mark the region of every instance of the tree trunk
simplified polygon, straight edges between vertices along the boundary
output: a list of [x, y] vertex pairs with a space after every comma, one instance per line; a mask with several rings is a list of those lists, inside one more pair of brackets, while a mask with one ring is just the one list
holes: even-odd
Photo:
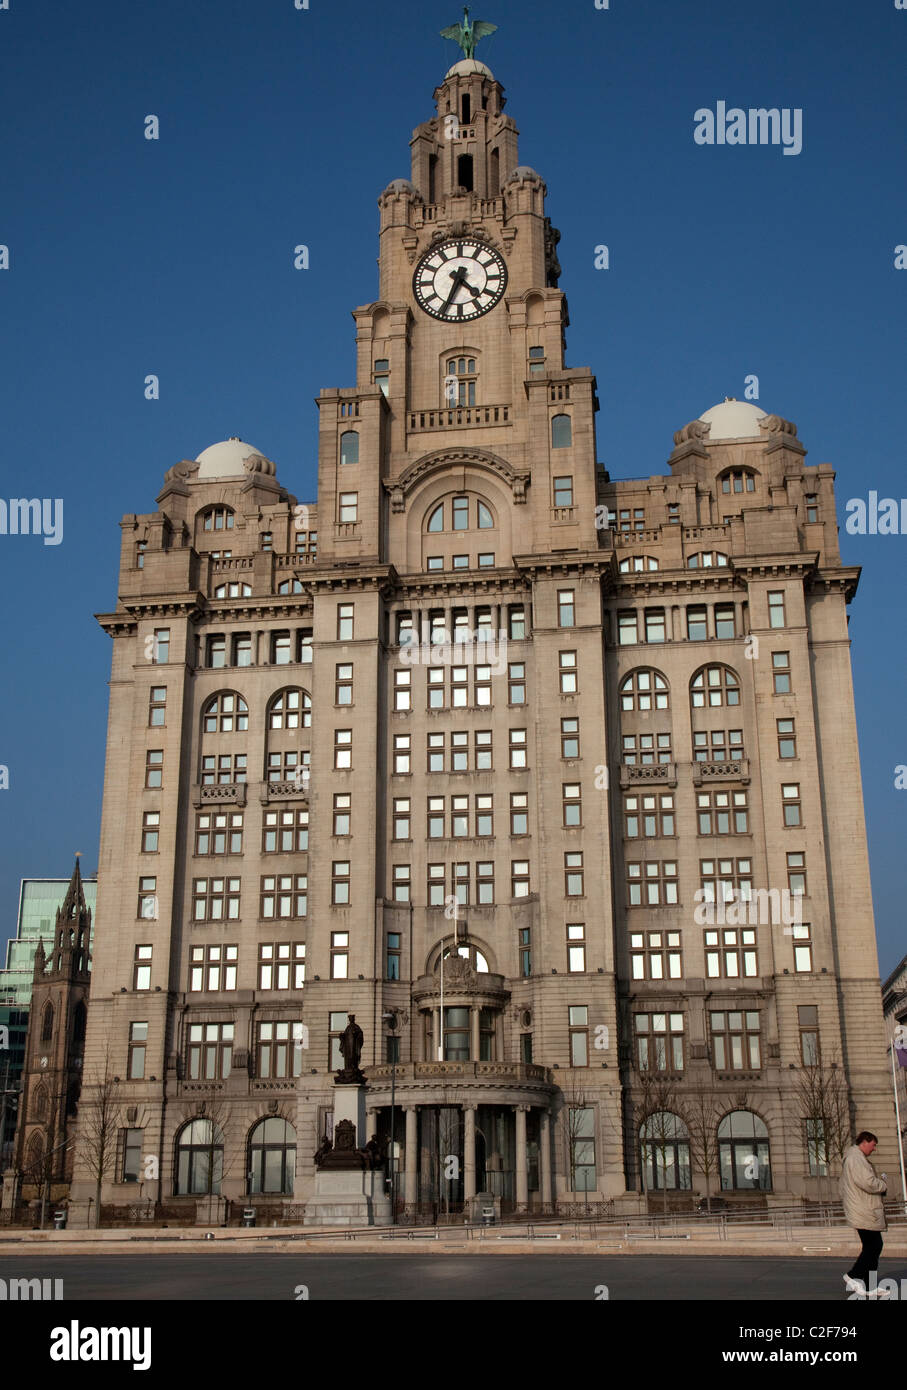
[[100, 1228], [101, 1204], [101, 1199], [102, 1181], [99, 1177], [96, 1184], [95, 1207], [93, 1215], [93, 1228]]

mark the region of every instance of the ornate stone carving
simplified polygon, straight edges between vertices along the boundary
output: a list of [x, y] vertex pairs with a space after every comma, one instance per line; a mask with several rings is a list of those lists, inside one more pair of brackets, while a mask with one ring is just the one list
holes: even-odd
[[[410, 464], [398, 478], [385, 484], [393, 499], [398, 494], [404, 499], [425, 476], [437, 470], [453, 466], [472, 466], [489, 470], [501, 478], [512, 491], [515, 502], [525, 502], [525, 489], [529, 479], [528, 474], [518, 474], [505, 459], [488, 451], [464, 447], [442, 449], [423, 456]], [[398, 509], [396, 503], [392, 503], [394, 510]]]
[[243, 460], [244, 469], [249, 473], [261, 473], [270, 476], [276, 476], [276, 466], [274, 462], [259, 454], [252, 454]]
[[188, 460], [181, 460], [165, 472], [164, 484], [184, 481], [197, 473], [199, 466], [198, 461]]
[[777, 415], [768, 415], [759, 420], [759, 429], [769, 434], [787, 434], [793, 437], [797, 437], [797, 428], [795, 424]]
[[709, 438], [711, 423], [696, 419], [691, 421], [680, 430], [675, 432], [673, 436], [675, 447], [690, 441], [697, 441]]

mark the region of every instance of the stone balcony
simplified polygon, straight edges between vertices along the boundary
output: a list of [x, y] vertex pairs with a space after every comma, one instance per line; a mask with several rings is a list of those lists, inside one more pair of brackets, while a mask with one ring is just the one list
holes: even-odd
[[423, 1062], [398, 1063], [394, 1069], [389, 1063], [368, 1067], [366, 1073], [370, 1086], [384, 1088], [390, 1084], [393, 1070], [397, 1084], [460, 1082], [476, 1081], [503, 1084], [516, 1084], [533, 1083], [547, 1085], [552, 1084], [551, 1074], [548, 1068], [533, 1063], [485, 1061], [431, 1061]]
[[408, 429], [410, 433], [437, 431], [466, 427], [486, 427], [510, 424], [510, 407], [506, 405], [489, 405], [487, 406], [457, 406], [408, 412]]
[[241, 807], [246, 805], [247, 783], [243, 782], [232, 782], [220, 784], [194, 784], [192, 791], [192, 804], [196, 809], [206, 804], [227, 804]]
[[633, 765], [621, 764], [620, 771], [620, 787], [624, 789], [639, 785], [655, 784], [675, 787], [677, 783], [677, 775], [676, 764], [672, 762], [642, 765]]
[[698, 762], [693, 764], [693, 784], [698, 786], [705, 782], [717, 782], [738, 781], [745, 785], [749, 784], [750, 780], [749, 759], [742, 758], [735, 760], [724, 760], [712, 762]]

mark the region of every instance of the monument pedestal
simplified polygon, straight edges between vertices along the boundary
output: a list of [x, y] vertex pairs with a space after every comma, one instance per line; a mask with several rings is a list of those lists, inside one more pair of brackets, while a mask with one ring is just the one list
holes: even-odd
[[383, 1169], [371, 1168], [363, 1148], [366, 1141], [365, 1087], [359, 1072], [359, 1080], [341, 1081], [335, 1084], [334, 1107], [335, 1132], [333, 1148], [323, 1156], [316, 1172], [314, 1195], [306, 1203], [304, 1225], [348, 1227], [388, 1225], [392, 1223], [392, 1204], [386, 1189]]

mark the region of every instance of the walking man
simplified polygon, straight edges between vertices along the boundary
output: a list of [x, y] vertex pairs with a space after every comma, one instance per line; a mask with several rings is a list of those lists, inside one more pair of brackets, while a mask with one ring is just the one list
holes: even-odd
[[861, 1131], [857, 1136], [855, 1144], [849, 1148], [844, 1158], [840, 1187], [845, 1217], [848, 1223], [855, 1228], [861, 1240], [861, 1252], [851, 1269], [844, 1277], [845, 1286], [860, 1299], [888, 1297], [888, 1290], [875, 1289], [867, 1293], [866, 1285], [869, 1273], [877, 1271], [883, 1244], [882, 1231], [886, 1229], [883, 1200], [887, 1187], [885, 1176], [877, 1177], [869, 1158], [877, 1146], [877, 1137], [869, 1131]]

